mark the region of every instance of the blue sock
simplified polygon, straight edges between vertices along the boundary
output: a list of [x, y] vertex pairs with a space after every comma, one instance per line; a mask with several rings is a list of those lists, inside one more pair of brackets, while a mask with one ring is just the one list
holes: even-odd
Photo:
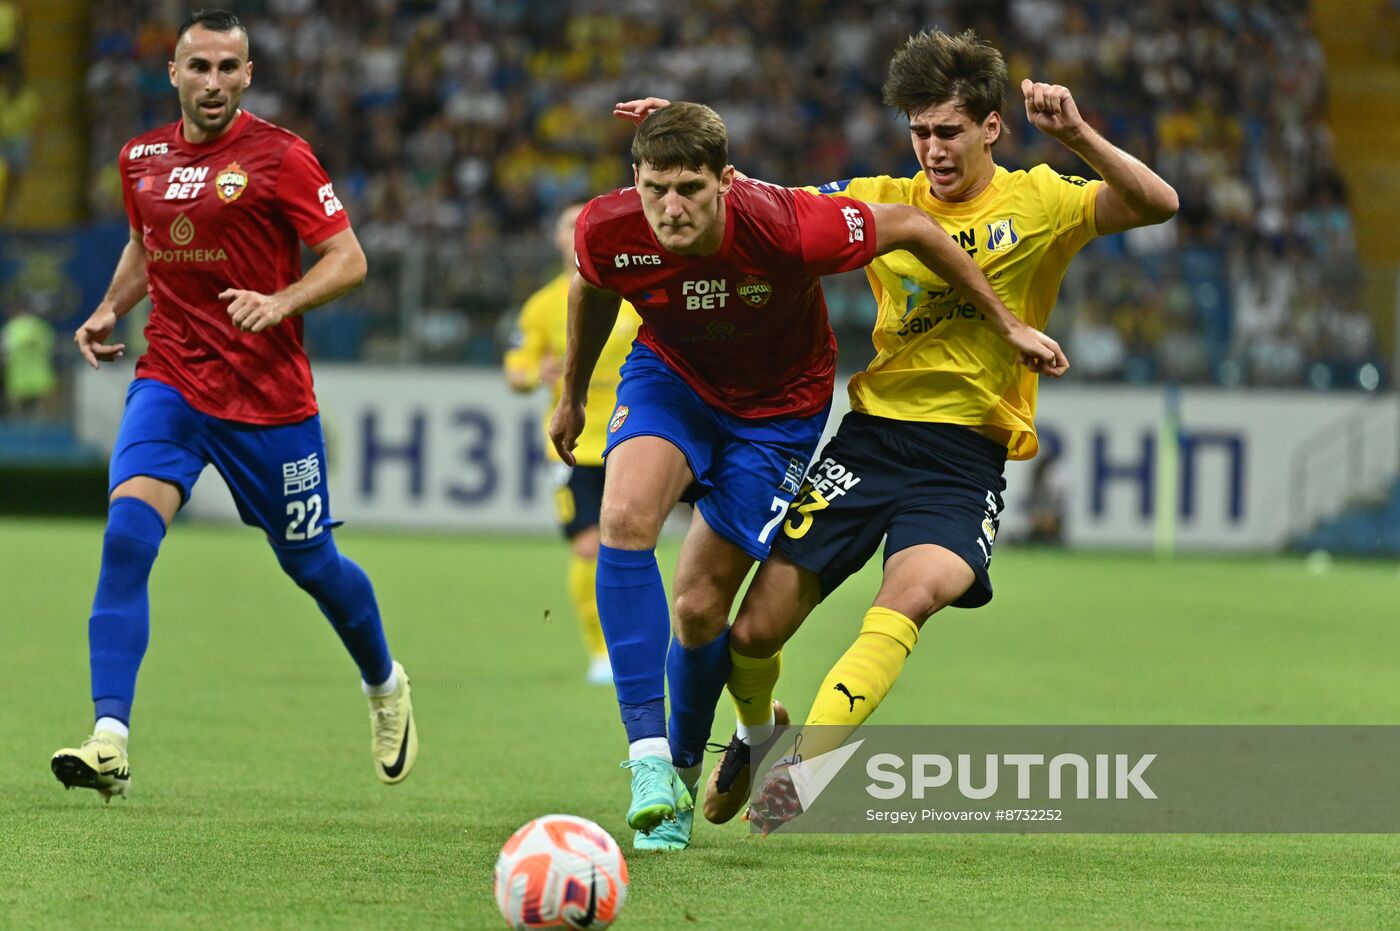
[[709, 643], [688, 649], [676, 641], [672, 640], [667, 660], [667, 678], [670, 692], [671, 712], [669, 727], [670, 748], [674, 765], [681, 769], [699, 765], [712, 727], [717, 705], [730, 673], [729, 628]]
[[112, 717], [129, 725], [137, 674], [149, 641], [149, 608], [148, 579], [166, 530], [165, 521], [152, 506], [134, 497], [120, 497], [111, 502], [104, 536], [100, 571], [89, 624], [90, 669], [95, 718]]
[[613, 671], [615, 689], [629, 743], [646, 738], [666, 736], [664, 693], [666, 653], [670, 632], [669, 608], [654, 549], [640, 551], [620, 550], [600, 544], [596, 573], [596, 589], [598, 609]]
[[380, 684], [389, 678], [393, 669], [372, 584], [364, 571], [355, 563], [338, 552], [332, 537], [328, 532], [323, 542], [308, 548], [274, 548], [281, 567], [298, 585], [315, 599], [321, 611], [330, 622], [360, 670], [362, 679], [371, 686]]

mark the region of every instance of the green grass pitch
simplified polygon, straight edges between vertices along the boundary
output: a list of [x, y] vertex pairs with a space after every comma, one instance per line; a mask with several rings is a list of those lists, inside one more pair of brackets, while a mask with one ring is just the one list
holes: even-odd
[[[92, 791], [64, 792], [48, 771], [49, 755], [89, 729], [85, 622], [97, 569], [102, 527], [90, 522], [0, 521], [4, 709], [0, 720], [0, 928], [498, 928], [489, 888], [497, 849], [529, 817], [555, 811], [586, 815], [613, 832], [629, 855], [632, 891], [617, 928], [1271, 928], [1400, 926], [1400, 838], [1389, 836], [982, 835], [749, 837], [740, 826], [697, 825], [694, 848], [681, 854], [633, 855], [623, 821], [627, 792], [623, 739], [610, 691], [584, 685], [582, 653], [564, 594], [565, 549], [558, 540], [382, 534], [347, 527], [339, 544], [371, 572], [394, 649], [412, 674], [422, 749], [414, 776], [396, 788], [377, 784], [369, 761], [366, 716], [353, 668], [313, 604], [280, 574], [273, 556], [253, 530], [176, 525], [152, 576], [153, 636], [140, 681], [132, 743], [133, 797], [105, 806]], [[1318, 575], [1295, 559], [1183, 558], [1021, 551], [1006, 545], [997, 553], [997, 598], [989, 608], [936, 617], [877, 721], [892, 723], [1391, 723], [1400, 721], [1400, 576], [1394, 564], [1338, 564]], [[877, 581], [869, 568], [821, 607], [787, 651], [781, 693], [800, 720], [814, 687], [851, 638]], [[733, 716], [723, 704], [715, 739], [727, 739]]]

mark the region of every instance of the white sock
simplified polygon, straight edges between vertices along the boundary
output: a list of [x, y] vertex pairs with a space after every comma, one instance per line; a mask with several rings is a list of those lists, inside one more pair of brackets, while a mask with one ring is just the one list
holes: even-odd
[[629, 746], [629, 760], [637, 760], [650, 756], [655, 756], [663, 758], [668, 762], [672, 761], [668, 739], [664, 737], [652, 737], [632, 742]]
[[378, 685], [370, 685], [362, 681], [362, 689], [365, 695], [372, 697], [381, 697], [389, 695], [396, 691], [398, 683], [396, 671], [391, 666], [391, 672], [388, 678], [382, 683]]
[[94, 728], [94, 732], [101, 731], [107, 732], [120, 737], [123, 742], [126, 742], [129, 736], [129, 730], [128, 726], [117, 719], [109, 717], [102, 717], [97, 719]]
[[752, 726], [747, 726], [741, 721], [737, 723], [736, 733], [743, 742], [751, 747], [766, 741], [772, 736], [776, 725], [774, 714], [770, 711], [769, 719], [766, 723]]
[[698, 763], [697, 765], [678, 770], [678, 773], [694, 799], [698, 788], [698, 784], [701, 773], [701, 767]]

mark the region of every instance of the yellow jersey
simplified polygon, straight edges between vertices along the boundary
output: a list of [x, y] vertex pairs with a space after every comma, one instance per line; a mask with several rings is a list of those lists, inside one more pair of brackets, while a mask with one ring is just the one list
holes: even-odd
[[[514, 347], [506, 353], [504, 363], [506, 370], [520, 373], [533, 382], [538, 381], [541, 361], [553, 357], [562, 368], [566, 348], [568, 291], [573, 272], [562, 273], [527, 299], [520, 312]], [[600, 466], [620, 375], [619, 371], [642, 322], [632, 305], [623, 301], [614, 328], [603, 349], [589, 385], [585, 426], [574, 452], [578, 465]], [[561, 392], [560, 379], [551, 383], [552, 402], [544, 417], [545, 430]], [[546, 439], [545, 447], [548, 454], [557, 459], [551, 443]]]
[[[1038, 376], [1018, 363], [1018, 355], [971, 305], [905, 250], [880, 255], [866, 270], [879, 309], [872, 339], [878, 354], [866, 370], [853, 376], [848, 388], [852, 409], [883, 418], [995, 428], [1009, 433], [1008, 457], [1028, 460], [1039, 450], [1034, 424]], [[926, 175], [900, 179], [887, 176], [851, 179], [814, 189], [869, 202], [910, 204], [927, 212], [973, 257], [1006, 307], [1032, 327], [1044, 329], [1070, 259], [1096, 234], [1095, 198], [1102, 181], [1060, 175], [1043, 163], [1027, 171], [1010, 172], [998, 166], [988, 187], [970, 202], [948, 203], [932, 197]]]

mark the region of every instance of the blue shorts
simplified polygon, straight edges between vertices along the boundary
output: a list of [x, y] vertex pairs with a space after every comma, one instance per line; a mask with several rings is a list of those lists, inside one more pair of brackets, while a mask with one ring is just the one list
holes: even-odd
[[694, 502], [711, 528], [755, 559], [766, 560], [788, 505], [796, 495], [826, 422], [830, 407], [815, 415], [752, 420], [738, 417], [710, 406], [649, 348], [637, 343], [623, 366], [604, 456], [627, 438], [650, 435], [666, 439], [682, 451], [696, 480], [683, 499]]
[[226, 481], [244, 523], [264, 529], [274, 547], [310, 546], [322, 542], [322, 534], [334, 526], [325, 479], [325, 446], [318, 415], [290, 425], [258, 426], [217, 419], [193, 409], [174, 388], [152, 379], [135, 379], [128, 388], [126, 405], [109, 469], [109, 493], [131, 477], [146, 476], [170, 482], [181, 490], [182, 502], [187, 501], [202, 470], [211, 463]]

